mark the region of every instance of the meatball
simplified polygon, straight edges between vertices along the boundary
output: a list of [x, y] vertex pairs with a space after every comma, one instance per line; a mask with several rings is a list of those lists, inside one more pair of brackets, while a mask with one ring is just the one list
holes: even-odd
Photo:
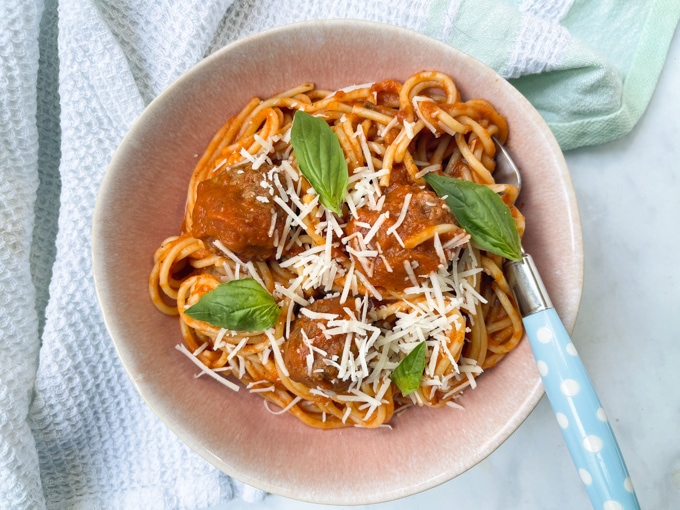
[[[272, 165], [263, 165], [257, 169], [249, 166], [228, 169], [209, 179], [203, 181], [198, 184], [196, 201], [193, 209], [191, 233], [195, 238], [204, 240], [210, 248], [213, 240], [218, 240], [243, 260], [269, 260], [276, 254], [275, 240], [283, 231], [285, 214], [274, 201], [268, 190], [271, 185]], [[278, 236], [274, 235], [274, 230], [278, 231]], [[271, 222], [275, 222], [273, 231]]]
[[[342, 356], [345, 344], [345, 335], [331, 335], [327, 337], [324, 333], [328, 321], [323, 319], [313, 319], [304, 315], [300, 314], [293, 324], [289, 338], [284, 345], [283, 359], [288, 370], [290, 379], [313, 388], [321, 388], [338, 392], [346, 390], [350, 386], [351, 380], [342, 380], [338, 378], [339, 371], [337, 366], [327, 362], [334, 359], [338, 364]], [[336, 314], [339, 319], [349, 319], [338, 298], [323, 298], [313, 303], [307, 308], [314, 312]], [[303, 336], [303, 331], [309, 343], [326, 354], [313, 350], [313, 361], [310, 372], [307, 360], [310, 350]], [[352, 352], [356, 353], [356, 347], [352, 343]]]
[[[433, 192], [411, 184], [398, 184], [386, 190], [383, 208], [379, 211], [363, 207], [357, 210], [357, 218], [352, 218], [345, 229], [348, 235], [358, 232], [365, 236], [371, 229], [365, 225], [374, 225], [380, 215], [389, 212], [389, 217], [384, 220], [377, 233], [369, 242], [368, 248], [380, 251], [379, 255], [370, 259], [373, 267], [372, 275], [367, 275], [372, 285], [399, 292], [412, 285], [404, 265], [405, 261], [411, 264], [417, 277], [426, 277], [436, 271], [441, 262], [434, 247], [434, 240], [430, 239], [410, 248], [404, 248], [395, 235], [388, 233], [389, 228], [397, 222], [407, 195], [411, 194], [408, 212], [396, 231], [403, 242], [426, 228], [442, 224], [455, 224], [455, 219], [443, 200]], [[440, 239], [442, 243], [454, 236], [459, 229], [455, 231], [442, 235]], [[358, 250], [357, 240], [352, 240], [352, 246]]]

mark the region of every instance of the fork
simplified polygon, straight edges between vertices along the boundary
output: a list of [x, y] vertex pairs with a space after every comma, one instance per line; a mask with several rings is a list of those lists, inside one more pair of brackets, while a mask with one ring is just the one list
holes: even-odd
[[[531, 256], [523, 251], [521, 261], [508, 261], [504, 267], [507, 280], [515, 295], [527, 334], [546, 393], [572, 458], [594, 508], [606, 510], [634, 510], [640, 508], [634, 488], [618, 444], [601, 403], [575, 347], [553, 306]], [[507, 150], [494, 136], [493, 138], [498, 150], [498, 167], [494, 175], [497, 181], [515, 185], [521, 192], [521, 176], [520, 171]]]

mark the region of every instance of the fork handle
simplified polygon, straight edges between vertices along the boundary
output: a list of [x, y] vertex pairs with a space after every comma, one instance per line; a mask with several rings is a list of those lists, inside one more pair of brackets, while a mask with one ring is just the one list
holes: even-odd
[[615, 437], [599, 399], [577, 351], [554, 308], [550, 308], [525, 317], [523, 321], [549, 401], [584, 486], [595, 509], [616, 510], [632, 510], [640, 508], [629, 474]]
[[617, 442], [602, 406], [584, 366], [570, 337], [550, 302], [537, 270], [530, 256], [525, 253], [521, 262], [510, 262], [507, 269], [508, 280], [516, 295], [522, 313], [525, 330], [533, 351], [546, 393], [568, 448], [594, 508], [608, 510], [635, 510], [640, 508], [635, 491]]

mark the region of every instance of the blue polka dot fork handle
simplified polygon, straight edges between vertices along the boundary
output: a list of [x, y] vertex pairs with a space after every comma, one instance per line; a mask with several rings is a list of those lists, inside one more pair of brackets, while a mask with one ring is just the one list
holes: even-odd
[[544, 387], [567, 445], [593, 506], [597, 510], [631, 510], [640, 508], [635, 492], [622, 455], [608, 420], [583, 364], [565, 328], [552, 305], [535, 265], [530, 255], [524, 253], [520, 262], [509, 261], [505, 267], [505, 274], [518, 302], [526, 332], [529, 339]]

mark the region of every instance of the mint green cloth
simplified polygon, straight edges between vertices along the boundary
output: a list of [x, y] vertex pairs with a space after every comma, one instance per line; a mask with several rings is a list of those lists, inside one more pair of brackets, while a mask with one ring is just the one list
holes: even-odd
[[535, 0], [462, 0], [458, 2], [439, 0], [432, 4], [428, 33], [477, 58], [498, 71], [522, 92], [545, 118], [563, 150], [610, 141], [628, 133], [643, 114], [654, 90], [680, 17], [680, 0], [624, 0], [590, 1], [557, 0], [550, 2]]

